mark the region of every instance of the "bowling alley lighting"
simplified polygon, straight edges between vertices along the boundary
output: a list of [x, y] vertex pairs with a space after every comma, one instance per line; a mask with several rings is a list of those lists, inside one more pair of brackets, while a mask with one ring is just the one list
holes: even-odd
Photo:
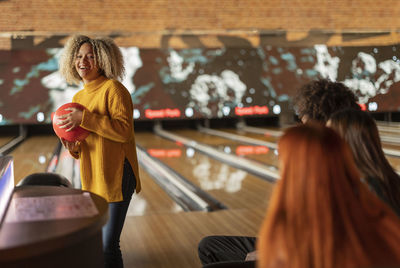
[[182, 153], [181, 149], [158, 149], [152, 148], [147, 150], [148, 154], [153, 157], [160, 158], [174, 158], [181, 157]]
[[193, 108], [189, 107], [185, 109], [185, 113], [186, 117], [192, 117], [194, 114]]
[[281, 109], [280, 105], [277, 104], [273, 106], [273, 113], [277, 115], [281, 113]]
[[224, 150], [224, 152], [228, 154], [231, 153], [232, 150], [231, 149], [229, 146], [225, 146], [223, 150]]
[[266, 154], [269, 152], [269, 148], [265, 146], [244, 145], [243, 145], [241, 145], [236, 148], [236, 155], [240, 156], [249, 155], [255, 155]]
[[136, 119], [140, 118], [140, 111], [138, 109], [134, 109], [133, 114], [134, 119]]
[[37, 112], [37, 121], [39, 122], [43, 122], [45, 119], [44, 113], [43, 112], [39, 112], [38, 114]]
[[38, 158], [38, 162], [41, 164], [45, 164], [46, 162], [46, 157], [44, 155], [40, 155]]
[[187, 148], [186, 152], [186, 156], [190, 158], [192, 158], [194, 156], [195, 152], [196, 151], [192, 148], [191, 147]]
[[378, 107], [378, 104], [375, 102], [370, 102], [368, 105], [368, 110], [371, 111], [377, 111]]
[[222, 108], [222, 112], [224, 116], [228, 116], [230, 112], [231, 109], [229, 108], [231, 107], [225, 106]]

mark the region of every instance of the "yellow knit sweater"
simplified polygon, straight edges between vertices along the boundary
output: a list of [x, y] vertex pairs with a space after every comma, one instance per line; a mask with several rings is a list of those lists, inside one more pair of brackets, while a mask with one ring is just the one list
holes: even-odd
[[70, 152], [73, 157], [80, 158], [80, 164], [82, 189], [90, 191], [103, 197], [109, 202], [117, 202], [123, 200], [122, 191], [122, 180], [124, 159], [127, 158], [131, 165], [137, 180], [136, 193], [141, 190], [133, 125], [133, 105], [129, 91], [119, 82], [102, 76], [87, 84], [73, 97], [73, 101], [81, 104], [86, 107], [82, 117], [81, 127], [90, 131], [90, 135], [80, 144], [80, 149], [79, 153]]

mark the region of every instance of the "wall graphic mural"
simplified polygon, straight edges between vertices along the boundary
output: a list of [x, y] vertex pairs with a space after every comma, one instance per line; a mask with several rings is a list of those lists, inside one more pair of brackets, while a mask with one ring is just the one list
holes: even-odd
[[[400, 111], [400, 61], [397, 57], [400, 46], [358, 47], [328, 47], [324, 45], [317, 45], [310, 47], [282, 47], [270, 46], [238, 48], [211, 48], [174, 50], [170, 49], [139, 49], [135, 47], [122, 48], [125, 61], [126, 75], [122, 83], [129, 89], [135, 107], [134, 116], [136, 120], [148, 120], [178, 118], [214, 118], [244, 116], [261, 116], [278, 114], [286, 109], [291, 109], [291, 100], [297, 89], [306, 82], [321, 77], [343, 82], [357, 94], [360, 104], [370, 111]], [[0, 125], [21, 123], [40, 124], [50, 123], [50, 114], [63, 104], [72, 100], [72, 96], [83, 86], [68, 85], [58, 73], [58, 59], [63, 48], [50, 48], [39, 50], [22, 50], [0, 51]]]

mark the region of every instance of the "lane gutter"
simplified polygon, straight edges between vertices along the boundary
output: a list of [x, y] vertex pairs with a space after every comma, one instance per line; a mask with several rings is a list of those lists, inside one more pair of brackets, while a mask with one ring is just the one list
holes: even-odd
[[8, 154], [12, 151], [21, 143], [27, 138], [27, 130], [26, 126], [20, 125], [19, 126], [19, 136], [13, 139], [9, 142], [0, 148], [0, 156], [6, 155]]

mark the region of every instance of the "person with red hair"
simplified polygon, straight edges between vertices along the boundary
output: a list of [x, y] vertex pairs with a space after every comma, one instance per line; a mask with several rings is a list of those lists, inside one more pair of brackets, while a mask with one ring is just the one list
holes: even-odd
[[374, 194], [367, 187], [360, 179], [360, 174], [355, 164], [352, 153], [348, 145], [335, 131], [320, 124], [309, 123], [287, 129], [278, 144], [281, 178], [278, 182], [271, 198], [270, 203], [257, 240], [257, 246], [258, 256], [257, 267], [261, 268], [280, 267], [306, 268], [321, 267], [327, 268], [342, 267], [400, 267], [400, 220], [392, 210]]

